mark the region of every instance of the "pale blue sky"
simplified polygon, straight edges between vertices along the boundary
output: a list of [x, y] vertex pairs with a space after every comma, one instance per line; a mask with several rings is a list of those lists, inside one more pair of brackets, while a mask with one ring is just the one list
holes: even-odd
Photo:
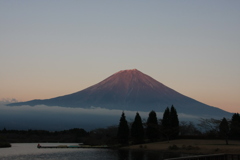
[[81, 1], [74, 0], [62, 1], [58, 0], [24, 1], [0, 0], [0, 98], [15, 98], [21, 101], [50, 98], [75, 92], [97, 83], [120, 70], [137, 68], [139, 70], [171, 88], [181, 93], [204, 103], [233, 112], [240, 112], [240, 5], [240, 1], [236, 0], [225, 1], [219, 0], [207, 0], [195, 1], [191, 0], [141, 1], [134, 0], [130, 1], [91, 0]]

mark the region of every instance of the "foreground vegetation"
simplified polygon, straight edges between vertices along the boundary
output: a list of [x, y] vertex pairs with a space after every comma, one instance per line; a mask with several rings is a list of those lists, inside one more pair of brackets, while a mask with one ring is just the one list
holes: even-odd
[[240, 152], [240, 141], [235, 140], [231, 140], [230, 143], [232, 144], [228, 145], [225, 145], [224, 141], [220, 140], [215, 140], [207, 139], [209, 140], [199, 139], [180, 139], [176, 140], [173, 140], [169, 142], [167, 141], [150, 143], [135, 145], [124, 147], [122, 149], [146, 150], [160, 151], [167, 152], [176, 152], [194, 154], [198, 155], [211, 154], [225, 153], [226, 154], [239, 154]]

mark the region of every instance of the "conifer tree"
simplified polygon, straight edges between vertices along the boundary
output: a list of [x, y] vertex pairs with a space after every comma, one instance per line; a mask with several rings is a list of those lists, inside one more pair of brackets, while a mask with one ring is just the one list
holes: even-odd
[[171, 138], [176, 138], [178, 136], [179, 132], [179, 122], [177, 112], [173, 105], [172, 105], [170, 110], [168, 107], [165, 109], [164, 115], [163, 113], [163, 118], [161, 122], [162, 122], [161, 125], [161, 133], [169, 140]]
[[142, 143], [144, 139], [144, 129], [143, 127], [142, 120], [138, 112], [137, 112], [133, 123], [131, 129], [131, 134], [133, 141], [134, 144]]
[[149, 116], [147, 120], [147, 125], [146, 134], [149, 140], [154, 141], [159, 137], [159, 128], [157, 118], [156, 112], [155, 111], [151, 111], [149, 114]]
[[128, 144], [129, 136], [129, 128], [128, 123], [125, 116], [124, 112], [122, 112], [122, 113], [119, 124], [118, 128], [118, 132], [117, 134], [118, 140], [120, 144], [124, 145]]
[[171, 127], [170, 120], [170, 111], [168, 107], [167, 107], [164, 112], [162, 121], [161, 122], [161, 127], [160, 131], [162, 135], [166, 137], [169, 142], [171, 132], [170, 125]]
[[170, 111], [168, 107], [167, 107], [164, 112], [162, 122], [162, 128], [165, 129], [169, 128], [170, 126]]
[[229, 129], [228, 120], [227, 122], [226, 118], [223, 118], [219, 126], [220, 135], [225, 138], [226, 142], [226, 145], [228, 145], [228, 141]]
[[230, 130], [231, 138], [235, 139], [239, 139], [240, 131], [240, 115], [237, 113], [233, 114], [231, 121], [230, 128]]
[[173, 138], [176, 138], [178, 136], [179, 132], [179, 121], [177, 112], [173, 105], [171, 106], [170, 117], [170, 123], [173, 134], [173, 136], [172, 134]]

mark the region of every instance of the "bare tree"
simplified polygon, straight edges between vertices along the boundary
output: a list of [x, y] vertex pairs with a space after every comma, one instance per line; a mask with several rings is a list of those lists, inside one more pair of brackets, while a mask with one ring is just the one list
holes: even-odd
[[221, 122], [221, 120], [216, 119], [212, 118], [208, 119], [201, 118], [199, 119], [200, 123], [198, 125], [202, 130], [206, 134], [213, 137], [217, 137], [219, 130], [219, 126]]
[[196, 126], [192, 123], [194, 122], [190, 122], [182, 121], [180, 123], [180, 129], [179, 127], [180, 131], [180, 135], [198, 135], [202, 133], [196, 128]]

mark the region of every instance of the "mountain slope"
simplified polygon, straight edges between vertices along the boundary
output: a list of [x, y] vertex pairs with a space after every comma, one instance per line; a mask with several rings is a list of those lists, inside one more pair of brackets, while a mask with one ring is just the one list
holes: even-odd
[[40, 105], [70, 107], [78, 107], [82, 108], [99, 107], [110, 109], [130, 110], [137, 111], [149, 111], [153, 110], [163, 112], [167, 106], [174, 105], [178, 112], [187, 114], [196, 115], [211, 115], [211, 113], [217, 116], [229, 115], [229, 113], [220, 109], [213, 107], [207, 105], [190, 98], [179, 93], [170, 88], [155, 80], [149, 76], [135, 69], [131, 70], [126, 70], [120, 71], [116, 73], [97, 84], [78, 92], [71, 94], [50, 99], [42, 100], [34, 100], [26, 102], [15, 103], [9, 104], [10, 106], [23, 105]]

